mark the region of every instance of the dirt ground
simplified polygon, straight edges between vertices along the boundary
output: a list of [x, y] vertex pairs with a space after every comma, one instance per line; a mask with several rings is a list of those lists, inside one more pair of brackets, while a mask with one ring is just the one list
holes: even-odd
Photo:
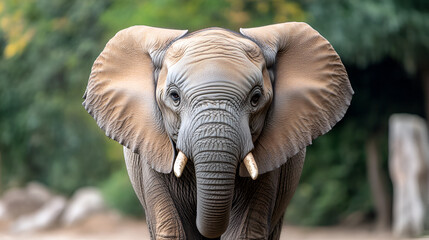
[[[113, 214], [104, 214], [92, 217], [85, 221], [74, 226], [55, 228], [41, 232], [33, 233], [12, 234], [7, 231], [8, 227], [6, 223], [0, 224], [0, 240], [76, 240], [124, 240], [149, 239], [149, 234], [146, 224], [143, 220], [126, 218]], [[333, 227], [323, 227], [311, 228], [285, 225], [283, 229], [281, 239], [296, 240], [385, 240], [396, 239], [390, 233], [384, 232], [375, 232], [363, 227], [357, 228]]]

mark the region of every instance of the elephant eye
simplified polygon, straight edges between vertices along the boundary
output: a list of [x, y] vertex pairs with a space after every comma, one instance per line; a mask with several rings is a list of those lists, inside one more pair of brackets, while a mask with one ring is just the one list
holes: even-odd
[[178, 104], [180, 102], [180, 98], [179, 94], [175, 91], [172, 91], [170, 94], [171, 99], [173, 100], [175, 104]]
[[254, 93], [250, 101], [251, 105], [254, 107], [256, 107], [258, 103], [261, 96], [261, 93], [258, 91]]

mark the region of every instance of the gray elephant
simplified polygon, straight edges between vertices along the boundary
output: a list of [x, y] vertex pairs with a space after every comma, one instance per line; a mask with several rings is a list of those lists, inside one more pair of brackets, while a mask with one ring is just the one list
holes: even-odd
[[300, 178], [305, 155], [305, 148], [314, 139], [330, 130], [343, 116], [350, 103], [353, 92], [344, 67], [339, 57], [328, 41], [307, 24], [294, 22], [254, 28], [240, 29], [240, 33], [218, 28], [210, 28], [190, 33], [186, 31], [163, 29], [144, 26], [134, 26], [118, 32], [109, 42], [94, 63], [85, 94], [83, 105], [109, 137], [123, 145], [126, 164], [133, 187], [144, 208], [152, 239], [279, 239], [283, 216]]

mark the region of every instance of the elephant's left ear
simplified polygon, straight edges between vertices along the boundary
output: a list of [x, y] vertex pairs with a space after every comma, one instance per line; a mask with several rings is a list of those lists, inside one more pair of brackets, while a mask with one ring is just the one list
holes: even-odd
[[[339, 57], [329, 42], [316, 31], [305, 23], [292, 22], [255, 28], [241, 29], [241, 33], [257, 42], [262, 49], [268, 68], [274, 71], [273, 87], [274, 91], [274, 98], [265, 123], [265, 127], [256, 142], [253, 152], [260, 174], [270, 171], [280, 166], [312, 142], [312, 140], [329, 131], [344, 115], [350, 103], [353, 92], [345, 69]], [[240, 173], [245, 173], [244, 169]]]
[[108, 43], [93, 65], [84, 98], [83, 106], [95, 119], [99, 127], [103, 129], [107, 136], [117, 141], [132, 151], [141, 155], [153, 169], [163, 173], [171, 173], [174, 157], [174, 150], [162, 122], [162, 118], [155, 100], [155, 78], [156, 72], [160, 67], [165, 50], [172, 41], [184, 35], [188, 31], [164, 29], [145, 26], [134, 26], [118, 32]]

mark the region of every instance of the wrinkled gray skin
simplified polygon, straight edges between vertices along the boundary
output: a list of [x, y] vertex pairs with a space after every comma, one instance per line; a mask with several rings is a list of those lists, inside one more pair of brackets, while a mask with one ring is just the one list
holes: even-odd
[[[126, 163], [132, 184], [144, 208], [152, 239], [279, 239], [284, 212], [297, 186], [305, 158], [305, 148], [313, 139], [329, 130], [344, 114], [350, 102], [352, 91], [345, 72], [340, 60], [325, 39], [307, 25], [294, 23], [289, 25], [272, 25], [270, 29], [242, 30], [247, 36], [220, 29], [209, 29], [186, 35], [176, 32], [170, 38], [168, 33], [160, 33], [161, 37], [153, 41], [145, 30], [133, 37], [131, 48], [125, 43], [115, 44], [138, 31], [131, 28], [117, 35], [95, 63], [85, 97], [84, 105], [108, 136], [123, 144]], [[138, 70], [124, 70], [133, 65], [133, 56], [137, 56], [136, 64], [142, 62], [142, 68], [153, 64], [154, 85], [148, 84], [140, 86], [134, 80], [126, 83], [133, 87], [128, 94], [123, 79], [139, 79]], [[242, 161], [250, 151], [255, 155], [260, 175], [255, 181], [249, 178]], [[173, 161], [179, 150], [190, 158], [182, 175], [179, 179], [171, 171]], [[140, 87], [142, 91], [154, 92], [154, 104], [150, 103], [151, 96], [138, 104], [133, 104], [142, 94], [126, 98]], [[147, 63], [135, 53], [140, 47], [147, 48], [151, 58]], [[110, 89], [106, 86], [115, 82], [118, 73], [118, 85]], [[132, 122], [135, 115], [139, 117], [135, 128]], [[289, 56], [283, 58], [283, 52], [290, 52]], [[296, 40], [288, 36], [296, 33]], [[109, 61], [120, 61], [110, 66]], [[307, 52], [308, 47], [317, 46], [312, 50]]]

